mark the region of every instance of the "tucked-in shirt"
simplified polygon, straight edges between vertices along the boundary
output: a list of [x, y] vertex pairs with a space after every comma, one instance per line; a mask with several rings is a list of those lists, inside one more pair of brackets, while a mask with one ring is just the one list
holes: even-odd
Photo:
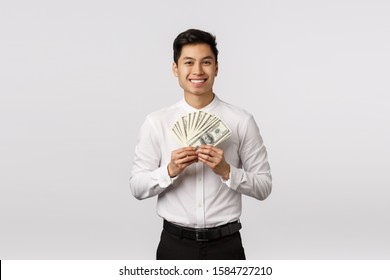
[[171, 152], [182, 147], [172, 134], [171, 130], [176, 121], [181, 117], [197, 110], [189, 105], [184, 99], [171, 106], [149, 114], [141, 127], [131, 172], [130, 183], [131, 192], [138, 200], [157, 196], [157, 214], [164, 219], [181, 226], [195, 228], [205, 228], [214, 227], [238, 220], [241, 214], [242, 206], [242, 193], [263, 201], [271, 193], [272, 183], [270, 168], [267, 158], [267, 153], [257, 125], [252, 115], [242, 109], [220, 100], [216, 95], [212, 102], [200, 110], [213, 114], [222, 120], [231, 129], [231, 136], [216, 146], [224, 151], [225, 160], [230, 166], [229, 180], [225, 181], [205, 164], [200, 161], [189, 166], [180, 174], [172, 179], [169, 175], [167, 167], [171, 159]]

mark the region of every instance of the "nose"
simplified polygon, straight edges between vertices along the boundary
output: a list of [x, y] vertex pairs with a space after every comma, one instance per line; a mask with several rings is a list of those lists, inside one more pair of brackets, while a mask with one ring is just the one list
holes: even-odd
[[193, 67], [193, 70], [192, 71], [194, 75], [203, 75], [204, 73], [201, 63], [195, 63]]

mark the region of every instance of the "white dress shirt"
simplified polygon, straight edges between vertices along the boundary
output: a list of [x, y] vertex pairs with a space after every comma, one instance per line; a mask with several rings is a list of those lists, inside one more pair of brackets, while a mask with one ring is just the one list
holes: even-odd
[[149, 114], [141, 127], [130, 177], [130, 187], [133, 195], [138, 199], [144, 199], [158, 195], [157, 206], [157, 212], [159, 216], [171, 222], [185, 227], [200, 228], [214, 227], [238, 220], [241, 214], [242, 205], [241, 194], [247, 195], [263, 201], [271, 192], [272, 182], [266, 149], [260, 136], [258, 127], [252, 115], [237, 107], [222, 101], [216, 95], [212, 102], [200, 110], [216, 115], [229, 127], [232, 132], [231, 136], [216, 147], [224, 150], [225, 161], [230, 165], [230, 177], [226, 182], [206, 165], [200, 162], [195, 163], [187, 167], [181, 174], [174, 178], [169, 177], [167, 167], [171, 159], [171, 151], [182, 148], [171, 132], [172, 126], [180, 117], [197, 110], [186, 103], [184, 99], [171, 106]]

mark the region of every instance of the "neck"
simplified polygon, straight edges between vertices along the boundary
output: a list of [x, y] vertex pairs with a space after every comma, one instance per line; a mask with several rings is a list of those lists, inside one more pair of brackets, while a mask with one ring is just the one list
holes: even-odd
[[211, 93], [198, 95], [188, 93], [184, 93], [184, 98], [187, 103], [192, 107], [199, 110], [205, 107], [213, 101], [214, 97], [214, 93], [213, 92], [209, 92]]

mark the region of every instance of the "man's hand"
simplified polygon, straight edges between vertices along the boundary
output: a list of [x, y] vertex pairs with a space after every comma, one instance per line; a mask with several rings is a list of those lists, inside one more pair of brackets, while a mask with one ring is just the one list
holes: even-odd
[[230, 170], [230, 166], [225, 160], [224, 155], [224, 151], [220, 149], [210, 145], [202, 145], [198, 148], [197, 152], [199, 160], [204, 163], [208, 165], [217, 175], [221, 176], [224, 180], [228, 180], [229, 178]]
[[196, 151], [195, 148], [191, 147], [185, 147], [172, 151], [171, 156], [171, 160], [167, 167], [169, 176], [171, 177], [175, 177], [184, 171], [185, 168], [194, 163], [198, 161], [198, 156]]

